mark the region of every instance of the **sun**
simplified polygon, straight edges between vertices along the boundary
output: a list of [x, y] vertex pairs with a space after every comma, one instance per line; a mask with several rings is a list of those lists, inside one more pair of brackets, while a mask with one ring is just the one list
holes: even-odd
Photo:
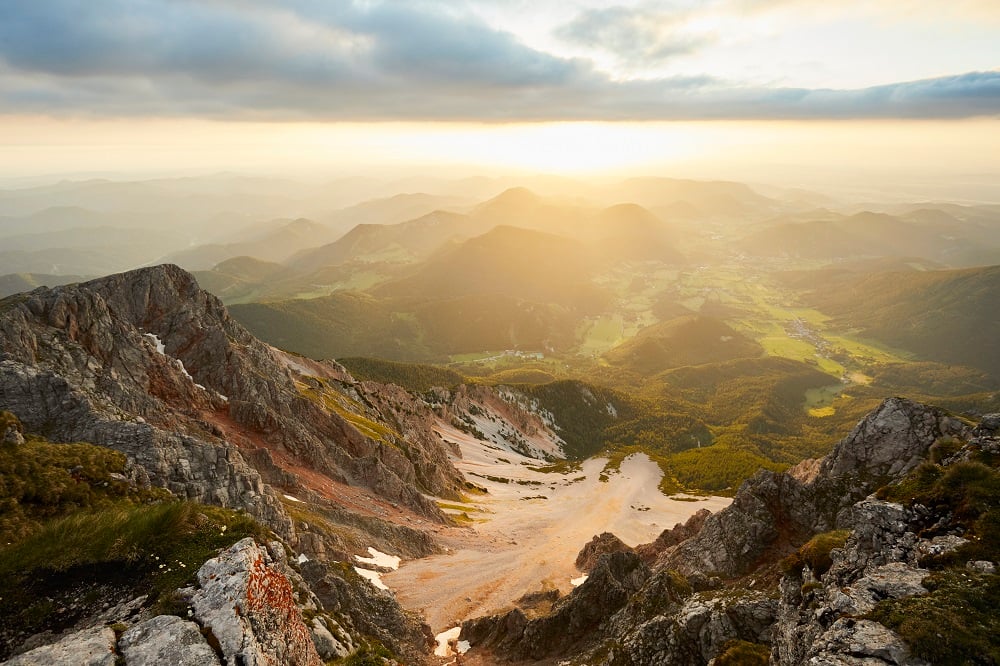
[[473, 124], [455, 124], [421, 127], [419, 131], [396, 137], [396, 144], [402, 154], [433, 156], [434, 160], [460, 164], [488, 164], [505, 168], [564, 173], [582, 173], [619, 170], [639, 166], [672, 162], [689, 157], [703, 147], [704, 136], [687, 131], [683, 124], [572, 122], [526, 123], [495, 125]]

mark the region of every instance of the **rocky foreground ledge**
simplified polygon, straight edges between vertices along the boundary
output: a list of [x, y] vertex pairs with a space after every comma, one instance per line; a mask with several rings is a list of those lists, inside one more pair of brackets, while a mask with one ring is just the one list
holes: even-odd
[[126, 630], [124, 623], [95, 627], [67, 635], [57, 643], [43, 646], [14, 657], [6, 663], [10, 666], [77, 665], [114, 666], [123, 662], [129, 666], [158, 666], [166, 664], [239, 664], [262, 666], [316, 666], [323, 663], [314, 644], [328, 644], [330, 656], [347, 655], [351, 650], [332, 635], [328, 622], [341, 637], [346, 634], [328, 617], [310, 627], [305, 624], [299, 604], [317, 606], [312, 599], [297, 600], [292, 581], [298, 576], [285, 564], [283, 546], [275, 541], [269, 550], [247, 537], [204, 564], [198, 572], [199, 587], [179, 590], [177, 601], [180, 615], [123, 618], [132, 621]]
[[[713, 516], [699, 516], [664, 533], [655, 543], [624, 550], [608, 535], [597, 536], [580, 557], [592, 560], [596, 549], [604, 548], [586, 581], [543, 616], [530, 618], [520, 610], [464, 622], [460, 635], [483, 660], [634, 666], [725, 664], [919, 665], [931, 663], [997, 663], [1000, 653], [996, 637], [1000, 622], [998, 577], [1000, 505], [1000, 415], [986, 416], [976, 428], [946, 412], [901, 398], [891, 398], [869, 415], [821, 461], [807, 461], [784, 473], [760, 472], [742, 485], [731, 506]], [[910, 616], [931, 609], [929, 627]]]

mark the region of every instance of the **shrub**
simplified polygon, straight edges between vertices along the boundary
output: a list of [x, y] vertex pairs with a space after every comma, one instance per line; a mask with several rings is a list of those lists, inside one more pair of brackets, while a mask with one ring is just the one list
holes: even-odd
[[83, 443], [57, 444], [30, 437], [26, 443], [16, 449], [0, 446], [0, 545], [18, 541], [39, 528], [43, 521], [83, 509], [96, 509], [109, 506], [121, 500], [146, 501], [171, 497], [168, 492], [160, 489], [139, 489], [111, 475], [124, 471], [126, 457], [118, 451]]
[[764, 666], [768, 664], [771, 650], [767, 645], [734, 639], [726, 642], [714, 662], [716, 666]]
[[837, 530], [815, 535], [795, 553], [785, 558], [781, 563], [782, 570], [787, 574], [800, 575], [807, 564], [817, 578], [827, 572], [832, 564], [831, 553], [834, 548], [842, 548], [851, 532], [847, 530]]
[[929, 594], [898, 599], [882, 600], [867, 616], [898, 632], [910, 646], [914, 654], [936, 664], [946, 665], [1000, 663], [1000, 575], [974, 575], [964, 572], [954, 571], [935, 574], [924, 581], [924, 585], [930, 590]]

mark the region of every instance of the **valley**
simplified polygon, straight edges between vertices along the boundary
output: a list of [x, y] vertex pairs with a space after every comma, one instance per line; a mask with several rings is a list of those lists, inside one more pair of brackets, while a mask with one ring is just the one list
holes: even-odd
[[768, 0], [452, 1], [0, 0], [0, 666], [1000, 666], [1000, 0], [841, 2]]
[[458, 515], [465, 528], [440, 534], [447, 553], [407, 562], [383, 579], [405, 607], [421, 611], [436, 634], [474, 617], [497, 613], [511, 607], [520, 598], [537, 591], [557, 590], [565, 596], [582, 573], [573, 564], [582, 545], [596, 534], [612, 531], [631, 546], [652, 541], [665, 529], [684, 522], [702, 507], [716, 512], [730, 503], [726, 498], [706, 497], [671, 499], [658, 490], [662, 470], [641, 453], [624, 459], [618, 471], [601, 478], [606, 461], [596, 457], [565, 473], [539, 471], [539, 461], [508, 451], [498, 452], [466, 434], [451, 428], [438, 430], [444, 440], [458, 442], [462, 456], [454, 461], [458, 469], [488, 492], [472, 495], [464, 503], [441, 503], [447, 514]]
[[[12, 587], [46, 575], [45, 564], [24, 554], [68, 521], [84, 520], [66, 484], [40, 495], [35, 471], [74, 454], [102, 462], [79, 482], [120, 484], [88, 492], [82, 504], [133, 521], [176, 511], [182, 525], [222, 524], [211, 545], [225, 543], [226, 529], [269, 546], [270, 567], [291, 582], [304, 629], [327, 663], [352, 664], [396, 654], [405, 664], [456, 664], [443, 642], [462, 641], [473, 664], [508, 660], [620, 665], [605, 650], [628, 649], [627, 666], [642, 664], [650, 644], [640, 633], [666, 631], [694, 665], [726, 650], [720, 636], [788, 655], [797, 649], [781, 627], [827, 632], [790, 611], [796, 601], [778, 589], [798, 574], [781, 563], [829, 532], [863, 526], [840, 515], [879, 488], [869, 477], [905, 484], [910, 470], [956, 463], [942, 451], [953, 445], [992, 470], [991, 436], [969, 428], [1000, 409], [995, 352], [997, 269], [969, 259], [990, 254], [1000, 213], [989, 206], [939, 205], [933, 215], [909, 210], [856, 212], [846, 200], [836, 214], [803, 201], [761, 195], [745, 184], [652, 178], [608, 184], [574, 200], [516, 185], [472, 199], [445, 181], [432, 193], [350, 201], [318, 222], [299, 218], [231, 222], [239, 230], [168, 255], [183, 265], [160, 264], [95, 279], [46, 272], [40, 262], [0, 279], [11, 295], [0, 300], [0, 407], [9, 437], [41, 452], [22, 483], [0, 487], [0, 501], [31, 507], [0, 527], [14, 547], [0, 550], [0, 582]], [[31, 588], [0, 609], [19, 629], [0, 636], [0, 656], [14, 653], [44, 631], [77, 629], [89, 621], [74, 610], [73, 626], [57, 618], [44, 592]], [[170, 568], [194, 593], [159, 587], [122, 625], [165, 621], [177, 592], [182, 615], [212, 585]], [[123, 557], [112, 544], [66, 561], [68, 581], [97, 566], [100, 603], [133, 595], [109, 574]], [[810, 233], [773, 236], [776, 228], [830, 223], [859, 243], [807, 242]], [[136, 577], [153, 581], [158, 553], [134, 545]], [[879, 231], [916, 234], [902, 257]], [[965, 221], [970, 233], [941, 250], [932, 240], [941, 231], [953, 238]], [[965, 529], [991, 534], [978, 515], [958, 518]], [[14, 235], [17, 246], [44, 250], [50, 236], [26, 240]], [[123, 456], [105, 459], [77, 446], [80, 440]], [[900, 393], [945, 408], [949, 413], [889, 397]], [[583, 547], [608, 548], [582, 565], [576, 561]], [[902, 453], [889, 462], [868, 441]]]

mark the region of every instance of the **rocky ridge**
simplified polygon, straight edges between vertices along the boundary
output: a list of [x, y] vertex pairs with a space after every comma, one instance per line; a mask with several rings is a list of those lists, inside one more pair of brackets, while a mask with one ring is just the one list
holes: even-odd
[[[479, 652], [510, 660], [562, 660], [566, 663], [611, 666], [700, 665], [724, 658], [728, 650], [751, 649], [756, 661], [719, 661], [723, 663], [918, 665], [928, 663], [895, 631], [874, 618], [885, 603], [927, 594], [928, 559], [953, 556], [963, 544], [969, 544], [968, 523], [960, 523], [952, 512], [920, 505], [907, 506], [872, 496], [877, 489], [903, 487], [939, 450], [958, 451], [939, 463], [944, 466], [984, 456], [995, 464], [1000, 447], [992, 415], [976, 429], [941, 410], [893, 397], [868, 416], [821, 461], [805, 463], [784, 473], [761, 472], [744, 483], [731, 506], [711, 516], [698, 515], [635, 552], [602, 553], [589, 580], [555, 604], [550, 615], [529, 620], [519, 611], [465, 622], [461, 636]], [[969, 561], [970, 576], [996, 576], [994, 561]]]
[[[272, 349], [257, 340], [231, 318], [216, 298], [199, 289], [192, 276], [169, 264], [74, 285], [38, 290], [6, 299], [0, 309], [0, 404], [17, 415], [27, 428], [59, 441], [88, 441], [120, 449], [143, 464], [153, 482], [192, 499], [244, 508], [288, 534], [280, 508], [247, 461], [242, 451], [269, 450], [285, 466], [304, 465], [335, 480], [372, 486], [384, 498], [402, 503], [427, 516], [441, 520], [435, 506], [424, 498], [421, 490], [445, 495], [457, 492], [462, 482], [433, 441], [418, 443], [432, 448], [429, 454], [416, 443], [388, 440], [363, 432], [344, 412], [330, 409], [301, 392], [289, 364]], [[443, 475], [422, 474], [426, 488], [417, 484], [418, 477], [408, 452], [422, 464], [428, 455], [442, 464]]]
[[[0, 300], [0, 408], [18, 417], [0, 423], [2, 445], [18, 447], [28, 432], [55, 442], [86, 441], [125, 453], [130, 484], [162, 486], [181, 499], [243, 510], [275, 532], [286, 546], [268, 548], [281, 574], [295, 582], [296, 602], [312, 619], [308, 629], [323, 659], [348, 655], [371, 638], [415, 664], [423, 661], [432, 642], [425, 624], [400, 608], [392, 595], [377, 589], [353, 571], [354, 557], [370, 545], [407, 557], [421, 557], [437, 551], [432, 527], [448, 521], [429, 497], [457, 498], [467, 484], [449, 459], [457, 453], [435, 434], [435, 425], [484, 417], [513, 419], [510, 431], [552, 443], [559, 439], [540, 418], [485, 387], [434, 390], [430, 396], [414, 395], [396, 386], [356, 381], [342, 366], [285, 353], [261, 343], [233, 320], [216, 298], [199, 289], [192, 276], [169, 264], [53, 289], [41, 289]], [[130, 633], [118, 649], [128, 648], [134, 660], [154, 659], [156, 636], [173, 636], [203, 652], [189, 625], [155, 617], [140, 631], [134, 614], [149, 612], [149, 602], [138, 602], [126, 618]], [[44, 634], [27, 641], [22, 650], [37, 646], [56, 651], [62, 635]], [[273, 645], [264, 650], [280, 662], [290, 659]], [[107, 639], [106, 630], [88, 638], [89, 644]], [[293, 562], [283, 558], [283, 547], [296, 554]], [[314, 614], [321, 608], [333, 609], [320, 620]]]
[[242, 664], [260, 666], [317, 666], [322, 663], [313, 641], [313, 631], [305, 624], [299, 604], [317, 607], [312, 599], [298, 599], [289, 576], [295, 575], [271, 555], [267, 549], [248, 538], [238, 542], [217, 557], [205, 563], [198, 572], [199, 586], [178, 591], [188, 609], [186, 616], [141, 614], [136, 617], [114, 618], [129, 621], [130, 626], [119, 635], [109, 626], [98, 626], [65, 635], [56, 643], [39, 647], [16, 656], [4, 663], [13, 666], [65, 664], [114, 664], [123, 662], [127, 666], [154, 666], [158, 664]]

